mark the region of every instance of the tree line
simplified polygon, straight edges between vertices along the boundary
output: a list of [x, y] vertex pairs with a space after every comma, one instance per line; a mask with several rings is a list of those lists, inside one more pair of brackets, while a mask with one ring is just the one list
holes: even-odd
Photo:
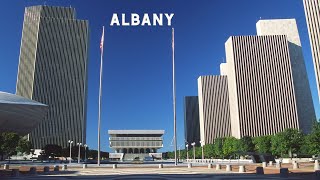
[[[231, 158], [236, 158], [240, 156], [254, 153], [265, 154], [269, 154], [273, 155], [277, 157], [310, 157], [313, 155], [320, 155], [320, 122], [315, 122], [312, 127], [312, 131], [308, 134], [304, 134], [301, 130], [295, 129], [286, 129], [283, 131], [273, 135], [264, 136], [256, 137], [245, 136], [239, 139], [233, 137], [219, 138], [215, 139], [214, 144], [207, 144], [203, 147], [204, 149], [204, 158], [208, 159], [213, 158], [222, 158], [226, 159]], [[196, 159], [202, 159], [202, 147], [195, 147], [195, 155]], [[180, 151], [180, 158], [183, 159], [187, 158], [187, 153], [186, 149]], [[193, 153], [194, 151], [191, 146], [189, 149], [189, 159], [193, 159]], [[174, 152], [168, 152], [168, 158], [174, 158]]]
[[[62, 148], [61, 146], [53, 144], [48, 144], [43, 148], [44, 152], [42, 155], [43, 156], [46, 158], [52, 158], [54, 159], [56, 157], [63, 157], [67, 158], [70, 157], [70, 147]], [[82, 146], [80, 146], [80, 159], [86, 159], [84, 158], [91, 159], [97, 159], [98, 155], [98, 151], [96, 150], [90, 150], [88, 147], [86, 148]], [[71, 158], [73, 159], [77, 159], [78, 157], [79, 150], [79, 146], [75, 146], [77, 145], [71, 147]], [[102, 159], [105, 159], [109, 157], [109, 154], [110, 153], [101, 151], [100, 155]]]
[[[33, 150], [33, 146], [31, 142], [27, 140], [26, 136], [21, 136], [16, 133], [10, 132], [4, 132], [0, 133], [0, 156], [1, 156], [0, 160], [2, 161], [4, 160], [4, 156], [8, 156], [10, 160], [10, 156], [16, 155], [20, 153], [21, 154], [25, 154], [29, 155], [30, 153], [34, 153]], [[69, 147], [63, 148], [61, 146], [53, 144], [49, 144], [44, 147], [41, 149], [45, 151], [41, 154], [41, 157], [45, 159], [59, 157], [66, 157], [64, 158], [70, 157], [70, 149]], [[86, 150], [82, 145], [80, 148], [80, 155], [81, 159], [89, 158], [92, 159], [97, 159], [98, 155], [98, 151], [96, 150], [90, 150], [87, 146]], [[71, 149], [71, 156], [73, 159], [77, 159], [78, 157], [79, 146], [72, 146]], [[100, 156], [101, 154], [101, 158], [107, 158], [109, 157], [109, 153], [101, 151]]]

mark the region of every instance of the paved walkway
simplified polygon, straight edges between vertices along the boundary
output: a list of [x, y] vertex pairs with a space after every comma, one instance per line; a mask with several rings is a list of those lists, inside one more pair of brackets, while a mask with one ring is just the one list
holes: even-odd
[[[180, 167], [174, 168], [165, 168], [161, 169], [155, 168], [138, 168], [134, 167], [132, 168], [119, 168], [115, 169], [109, 168], [87, 168], [89, 169], [72, 168], [67, 171], [62, 172], [62, 171], [58, 174], [45, 175], [31, 176], [27, 176], [9, 179], [46, 179], [50, 180], [61, 179], [109, 179], [113, 180], [128, 179], [155, 179], [159, 180], [172, 179], [177, 179], [181, 180], [186, 179], [212, 179], [216, 180], [235, 179], [239, 180], [252, 179], [282, 179], [277, 175], [265, 175], [259, 176], [252, 174], [240, 174], [236, 172], [225, 172], [224, 170], [218, 171], [214, 169], [198, 168], [185, 168]], [[286, 178], [289, 179], [302, 179], [306, 178], [292, 177], [294, 178]]]

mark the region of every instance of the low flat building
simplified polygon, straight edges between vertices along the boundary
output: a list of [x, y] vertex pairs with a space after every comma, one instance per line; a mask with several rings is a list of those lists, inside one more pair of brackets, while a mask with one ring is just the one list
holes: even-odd
[[157, 153], [158, 149], [163, 148], [163, 141], [162, 137], [165, 131], [163, 130], [108, 130], [109, 138], [109, 145], [116, 153], [110, 153], [110, 158], [114, 157], [114, 159], [127, 160], [132, 160], [136, 158], [140, 158], [141, 159], [149, 156], [154, 158], [161, 159], [162, 157], [162, 153]]

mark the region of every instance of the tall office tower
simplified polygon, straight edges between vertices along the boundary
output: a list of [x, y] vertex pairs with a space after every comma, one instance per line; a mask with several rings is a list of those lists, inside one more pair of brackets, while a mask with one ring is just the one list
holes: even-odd
[[186, 96], [184, 99], [184, 118], [185, 136], [185, 140], [190, 146], [194, 141], [198, 146], [200, 143], [200, 134], [199, 115], [199, 107], [198, 96]]
[[304, 4], [306, 19], [308, 27], [309, 33], [309, 37], [311, 46], [312, 54], [316, 76], [317, 86], [319, 98], [319, 102], [320, 100], [320, 13], [319, 15], [320, 9], [320, 1], [318, 0], [304, 0]]
[[48, 105], [49, 109], [44, 121], [30, 134], [31, 141], [35, 148], [42, 148], [47, 144], [56, 144], [64, 147], [68, 146], [68, 140], [85, 143], [86, 141], [86, 110], [87, 88], [88, 42], [89, 31], [87, 20], [78, 20], [75, 16], [75, 9], [70, 7], [33, 6], [25, 8], [18, 72], [16, 94]]
[[273, 36], [233, 36], [228, 39], [225, 45], [226, 53], [229, 93], [230, 102], [231, 122], [232, 136], [239, 138], [246, 136], [260, 136], [273, 134], [282, 131], [287, 128], [297, 128], [299, 127], [292, 75], [291, 65], [287, 39], [285, 35], [275, 35]]
[[312, 122], [316, 119], [314, 107], [306, 68], [304, 59], [298, 30], [297, 25], [295, 19], [278, 19], [273, 20], [262, 20], [258, 21], [256, 25], [257, 29], [257, 35], [261, 36], [266, 35], [286, 35], [288, 43], [292, 74], [297, 109], [299, 125], [300, 129], [307, 133], [311, 130]]
[[228, 91], [227, 76], [215, 76], [209, 75], [211, 76], [200, 76], [198, 79], [198, 90], [199, 104], [200, 126], [200, 137], [201, 141], [205, 144], [210, 144], [214, 142], [214, 139], [222, 137], [227, 137], [231, 135], [230, 115]]

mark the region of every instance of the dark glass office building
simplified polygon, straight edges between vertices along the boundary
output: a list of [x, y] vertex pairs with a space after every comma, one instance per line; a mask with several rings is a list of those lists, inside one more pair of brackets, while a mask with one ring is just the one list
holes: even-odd
[[191, 147], [191, 143], [195, 142], [197, 146], [200, 145], [200, 133], [199, 114], [199, 107], [198, 96], [186, 96], [184, 99], [184, 115], [185, 135], [185, 140], [189, 145], [189, 147]]
[[68, 146], [68, 139], [72, 140], [76, 143], [79, 142], [86, 143], [86, 111], [87, 89], [88, 42], [89, 31], [87, 20], [80, 20], [76, 19], [75, 9], [70, 7], [33, 6], [25, 8], [18, 72], [16, 94], [42, 103], [48, 105], [49, 109], [44, 121], [30, 134], [31, 141], [36, 149], [42, 148], [47, 144], [57, 144], [63, 147]]

